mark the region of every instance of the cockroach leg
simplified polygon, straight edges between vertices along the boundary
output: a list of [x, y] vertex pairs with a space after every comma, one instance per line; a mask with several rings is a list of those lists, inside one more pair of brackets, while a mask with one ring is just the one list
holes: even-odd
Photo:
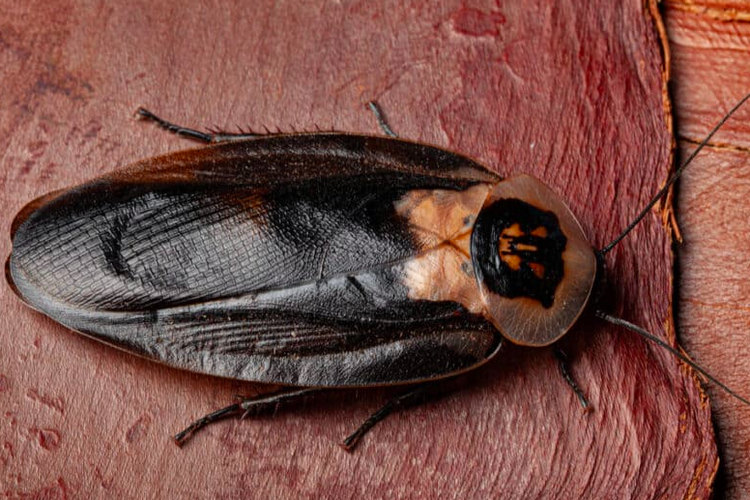
[[142, 117], [155, 123], [160, 127], [170, 132], [190, 139], [208, 143], [216, 143], [252, 139], [261, 137], [265, 134], [245, 133], [233, 133], [221, 131], [207, 133], [174, 124], [157, 116], [153, 113], [141, 107], [137, 110], [137, 114]]
[[568, 385], [569, 385], [576, 395], [581, 405], [585, 411], [589, 409], [589, 403], [584, 394], [570, 373], [568, 366], [568, 355], [559, 347], [555, 347], [553, 350], [555, 356], [558, 362], [559, 369], [562, 376]]
[[275, 411], [283, 404], [317, 393], [325, 391], [327, 389], [319, 388], [289, 388], [268, 394], [264, 394], [250, 398], [243, 398], [239, 404], [243, 412], [241, 418], [244, 419], [250, 416], [271, 411]]
[[435, 384], [424, 383], [417, 386], [404, 393], [389, 400], [385, 405], [375, 412], [366, 420], [351, 434], [339, 445], [346, 451], [351, 452], [354, 450], [366, 433], [395, 410], [424, 401], [428, 395], [427, 387]]
[[375, 101], [371, 101], [367, 103], [369, 108], [372, 111], [379, 125], [386, 135], [394, 138], [398, 138], [398, 135], [392, 130], [388, 124], [382, 111], [379, 107]]
[[248, 416], [275, 411], [280, 405], [324, 390], [319, 388], [292, 388], [270, 393], [263, 394], [249, 398], [244, 398], [240, 397], [238, 402], [208, 414], [192, 423], [185, 429], [173, 437], [178, 446], [182, 446], [186, 442], [198, 431], [209, 424], [224, 418], [233, 414], [241, 413], [241, 419], [247, 418]]
[[217, 421], [240, 411], [240, 403], [235, 403], [206, 415], [190, 424], [187, 428], [175, 435], [173, 439], [178, 446], [182, 446], [199, 430], [211, 423]]

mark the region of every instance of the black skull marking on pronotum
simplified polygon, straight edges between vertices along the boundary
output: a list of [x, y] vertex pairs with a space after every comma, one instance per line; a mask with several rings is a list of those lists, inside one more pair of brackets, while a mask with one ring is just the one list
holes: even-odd
[[472, 251], [477, 257], [479, 276], [494, 293], [508, 298], [525, 297], [538, 301], [547, 309], [553, 305], [557, 288], [564, 275], [563, 254], [568, 240], [562, 232], [557, 218], [553, 212], [540, 209], [519, 199], [500, 199], [482, 211], [477, 219], [472, 237]]

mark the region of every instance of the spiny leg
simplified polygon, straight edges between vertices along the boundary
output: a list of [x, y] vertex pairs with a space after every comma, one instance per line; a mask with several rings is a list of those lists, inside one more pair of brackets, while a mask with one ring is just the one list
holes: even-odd
[[559, 369], [562, 376], [566, 382], [574, 392], [584, 410], [589, 409], [589, 403], [584, 394], [572, 376], [567, 365], [568, 357], [566, 353], [559, 347], [555, 347], [553, 350], [555, 356], [558, 362]]
[[375, 426], [379, 422], [396, 410], [414, 404], [423, 402], [430, 395], [426, 389], [435, 384], [424, 383], [417, 386], [404, 393], [389, 400], [385, 405], [375, 412], [366, 420], [359, 427], [342, 442], [340, 446], [347, 452], [352, 452], [356, 447], [367, 432]]
[[[137, 114], [145, 119], [152, 121], [162, 128], [177, 135], [202, 142], [209, 143], [216, 143], [243, 140], [254, 139], [268, 135], [273, 135], [273, 133], [264, 134], [248, 133], [233, 133], [221, 131], [213, 132], [204, 132], [175, 124], [156, 115], [152, 112], [142, 107], [137, 109]], [[379, 125], [386, 135], [391, 137], [398, 138], [398, 136], [390, 127], [387, 123], [384, 115], [376, 103], [372, 101], [367, 104], [375, 116]]]
[[379, 125], [386, 135], [391, 137], [398, 138], [398, 136], [390, 127], [387, 122], [383, 113], [375, 101], [371, 101], [367, 103], [369, 108], [372, 111]]
[[325, 390], [318, 388], [291, 388], [268, 394], [263, 394], [250, 398], [242, 398], [238, 402], [208, 414], [192, 423], [185, 429], [174, 436], [174, 440], [178, 446], [182, 446], [186, 442], [198, 431], [209, 424], [222, 419], [233, 414], [243, 413], [241, 418], [245, 418], [250, 415], [255, 415], [264, 412], [275, 411], [280, 405]]
[[174, 124], [157, 116], [153, 113], [141, 107], [137, 111], [138, 115], [157, 124], [160, 127], [174, 134], [194, 140], [209, 143], [216, 143], [241, 140], [253, 139], [264, 136], [263, 134], [247, 133], [212, 132], [207, 133]]

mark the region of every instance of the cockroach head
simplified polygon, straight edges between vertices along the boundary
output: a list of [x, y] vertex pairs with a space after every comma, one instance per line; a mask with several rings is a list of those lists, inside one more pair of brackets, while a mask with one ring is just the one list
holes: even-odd
[[471, 240], [471, 254], [474, 272], [485, 306], [491, 320], [501, 333], [513, 343], [531, 346], [544, 346], [552, 343], [566, 333], [583, 311], [593, 288], [596, 272], [596, 257], [577, 220], [559, 196], [538, 180], [525, 174], [501, 181], [494, 186], [477, 218]]

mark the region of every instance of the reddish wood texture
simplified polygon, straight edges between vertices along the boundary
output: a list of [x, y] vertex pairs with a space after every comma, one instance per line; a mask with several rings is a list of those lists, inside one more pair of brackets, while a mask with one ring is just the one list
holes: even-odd
[[[746, 396], [750, 394], [750, 310], [748, 306], [750, 255], [750, 109], [743, 109], [711, 141], [716, 146], [697, 158], [681, 182], [678, 197], [678, 219], [685, 241], [679, 248], [678, 298], [679, 304], [678, 322], [684, 347], [698, 361], [711, 369], [714, 374]], [[727, 109], [750, 89], [750, 1], [667, 1], [666, 17], [673, 60], [673, 95], [681, 149], [686, 155]], [[731, 499], [750, 498], [750, 409], [715, 388], [709, 386], [722, 463], [717, 480], [717, 497]]]
[[[377, 98], [400, 135], [446, 146], [473, 156], [501, 173], [527, 172], [537, 176], [563, 195], [597, 246], [614, 236], [667, 177], [671, 143], [665, 112], [662, 50], [653, 10], [634, 0], [602, 5], [571, 1], [457, 2], [255, 2], [251, 9], [238, 2], [186, 7], [180, 2], [130, 2], [123, 7], [65, 2], [6, 2], [0, 34], [2, 185], [2, 226], [8, 229], [14, 213], [35, 196], [79, 182], [139, 158], [189, 145], [131, 118], [140, 104], [184, 124], [308, 129], [321, 128], [380, 133], [363, 103]], [[514, 348], [469, 378], [470, 389], [400, 414], [379, 425], [353, 456], [335, 446], [393, 391], [333, 394], [271, 418], [214, 425], [181, 450], [168, 437], [193, 418], [228, 402], [235, 393], [251, 394], [268, 388], [175, 371], [92, 342], [23, 307], [6, 286], [1, 286], [0, 443], [0, 492], [11, 498], [38, 495], [54, 498], [166, 497], [189, 498], [605, 498], [707, 498], [717, 464], [709, 408], [692, 375], [667, 355], [629, 334], [585, 317], [564, 343], [595, 410], [585, 415], [560, 377], [550, 351]], [[670, 237], [656, 211], [609, 257], [610, 309], [664, 336], [672, 337]], [[0, 239], [0, 255], [10, 252], [8, 237]]]

